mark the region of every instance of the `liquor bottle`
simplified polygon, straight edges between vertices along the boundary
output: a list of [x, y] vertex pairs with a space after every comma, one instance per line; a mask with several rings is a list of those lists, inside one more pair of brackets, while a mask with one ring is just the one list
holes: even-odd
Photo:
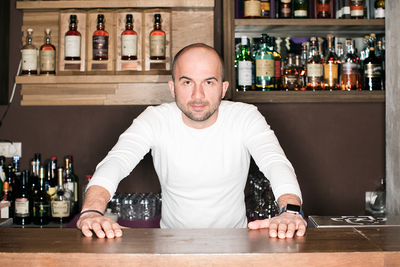
[[292, 18], [292, 4], [291, 0], [279, 0], [279, 18]]
[[307, 0], [294, 0], [293, 5], [293, 17], [296, 18], [307, 18], [308, 16], [308, 12], [307, 14], [308, 7]]
[[46, 190], [49, 195], [50, 195], [51, 199], [52, 199], [57, 196], [55, 195], [56, 191], [56, 185], [57, 165], [57, 157], [53, 156], [50, 160], [48, 160], [46, 166], [47, 164], [46, 181], [45, 180]]
[[341, 62], [344, 60], [344, 54], [343, 47], [341, 42], [338, 42], [337, 45], [337, 53], [336, 53]]
[[[378, 43], [378, 47], [381, 51], [379, 59], [382, 61], [382, 90], [385, 90], [386, 86], [386, 69], [385, 60], [386, 62], [385, 55], [385, 37], [382, 37], [382, 38], [379, 45], [379, 41]], [[380, 44], [380, 48], [379, 46]]]
[[[271, 8], [270, 2], [271, 0], [265, 0], [261, 0], [261, 18], [270, 18], [270, 6]], [[276, 0], [272, 0], [273, 1], [274, 1]]]
[[8, 181], [6, 180], [3, 184], [1, 199], [0, 200], [3, 201], [10, 202], [10, 206], [8, 210], [8, 218], [14, 218], [14, 207], [15, 209], [13, 193], [10, 189], [10, 185]]
[[8, 189], [14, 193], [14, 194], [19, 190], [20, 186], [19, 179], [15, 173], [15, 170], [13, 165], [11, 163], [8, 167], [8, 173], [7, 171], [8, 176], [8, 180], [10, 187], [10, 189]]
[[356, 19], [363, 19], [364, 17], [364, 0], [350, 0], [350, 12], [351, 18]]
[[308, 59], [306, 67], [307, 77], [307, 90], [323, 90], [323, 77], [321, 74], [322, 64], [323, 64], [317, 48], [317, 41], [316, 37], [311, 37], [310, 40], [310, 50]]
[[289, 91], [290, 90], [297, 90], [298, 88], [298, 72], [296, 67], [293, 62], [294, 53], [289, 53], [288, 56], [288, 61], [285, 65], [283, 69], [283, 74], [282, 78], [283, 82], [283, 90]]
[[348, 38], [347, 40], [346, 38], [347, 53], [345, 57], [343, 62], [341, 64], [341, 89], [344, 90], [350, 91], [351, 90], [361, 90], [361, 85], [359, 82], [359, 70], [358, 72], [360, 62], [354, 52], [353, 44], [352, 40]]
[[38, 60], [37, 50], [36, 46], [32, 44], [32, 39], [33, 29], [27, 29], [27, 33], [26, 42], [22, 49], [22, 64], [21, 68], [22, 70], [22, 74], [30, 75], [35, 74], [37, 74]]
[[330, 4], [331, 0], [315, 0], [316, 2], [317, 18], [331, 18], [331, 6]]
[[64, 159], [65, 164], [64, 168], [64, 172], [63, 177], [64, 175], [64, 181], [68, 189], [72, 192], [71, 203], [72, 203], [71, 210], [71, 214], [72, 216], [78, 213], [79, 206], [78, 205], [78, 179], [74, 173], [72, 172], [70, 162], [70, 158], [71, 157], [68, 156], [64, 157]]
[[329, 34], [327, 35], [328, 45], [328, 49], [326, 55], [324, 59], [324, 84], [325, 90], [339, 90], [339, 72], [340, 60], [336, 54], [332, 45], [333, 37], [333, 35]]
[[381, 86], [382, 80], [382, 61], [378, 58], [375, 55], [375, 51], [374, 44], [372, 41], [370, 44], [370, 52], [368, 57], [364, 61], [364, 77], [363, 90], [370, 90], [368, 91], [377, 90], [382, 90], [382, 84]]
[[71, 216], [72, 198], [73, 192], [71, 192], [63, 182], [63, 168], [59, 167], [57, 171], [58, 182], [56, 188], [56, 195], [51, 201], [51, 208], [52, 218], [53, 222], [63, 224], [61, 223], [66, 223], [71, 220]]
[[93, 39], [93, 55], [92, 59], [95, 60], [108, 60], [108, 54], [109, 34], [103, 29], [105, 28], [104, 23], [104, 15], [102, 14], [98, 14], [97, 21], [97, 29], [93, 34], [92, 41]]
[[260, 47], [256, 53], [255, 59], [256, 71], [256, 80], [255, 78], [256, 89], [259, 89], [263, 91], [268, 91], [274, 88], [274, 68], [275, 64], [274, 57], [271, 50], [269, 50], [268, 45], [269, 38], [267, 34], [263, 34], [260, 43]]
[[164, 60], [166, 57], [166, 36], [165, 32], [161, 29], [161, 15], [159, 14], [155, 14], [154, 17], [154, 27], [152, 31], [150, 33], [150, 59], [153, 60]]
[[51, 218], [50, 197], [47, 193], [45, 189], [44, 178], [45, 180], [45, 168], [42, 166], [40, 166], [39, 171], [39, 178], [38, 176], [39, 182], [37, 189], [38, 187], [38, 192], [34, 195], [33, 214], [33, 223], [39, 225], [44, 225], [49, 223]]
[[376, 19], [384, 19], [385, 17], [385, 0], [375, 0], [374, 5], [375, 20]]
[[238, 61], [238, 86], [237, 90], [240, 91], [248, 91], [252, 89], [252, 64], [253, 59], [252, 59], [250, 54], [249, 53], [247, 36], [242, 36], [241, 39], [241, 49]]
[[21, 177], [21, 187], [19, 191], [14, 195], [15, 197], [15, 208], [14, 223], [20, 225], [26, 225], [31, 223], [32, 222], [33, 200], [29, 187], [28, 183], [29, 175], [29, 171], [23, 171]]
[[282, 69], [281, 68], [282, 60], [281, 56], [278, 52], [277, 50], [276, 41], [275, 37], [270, 37], [271, 43], [272, 53], [274, 56], [275, 68], [275, 73], [274, 77], [275, 81], [275, 90], [281, 90], [282, 88], [282, 80], [281, 73]]
[[35, 173], [38, 178], [39, 174], [41, 163], [41, 155], [40, 153], [36, 153], [34, 156], [35, 166]]
[[46, 36], [45, 37], [45, 42], [40, 48], [40, 74], [47, 74], [47, 75], [51, 74], [55, 74], [55, 66], [56, 62], [55, 58], [56, 56], [56, 51], [55, 46], [51, 44], [51, 40], [50, 36], [51, 30], [50, 28], [46, 28], [45, 31]]
[[[75, 214], [78, 214], [79, 212], [79, 179], [77, 175], [75, 174], [73, 164], [73, 157], [72, 155], [68, 155], [69, 159], [69, 162], [70, 176], [73, 177], [74, 183], [74, 190], [75, 210]], [[74, 210], [73, 211], [74, 213]]]
[[133, 29], [133, 27], [132, 14], [127, 14], [126, 17], [126, 21], [125, 30], [122, 32], [121, 37], [121, 59], [124, 60], [137, 60], [137, 34]]
[[300, 63], [302, 67], [306, 68], [306, 66], [308, 58], [308, 54], [307, 49], [308, 51], [307, 45], [308, 43], [307, 42], [303, 42], [302, 45], [300, 59]]
[[244, 18], [257, 18], [261, 17], [261, 1], [259, 0], [244, 0]]
[[342, 12], [341, 18], [344, 19], [349, 19], [351, 18], [350, 5], [350, 0], [341, 0], [343, 1], [343, 5], [341, 11], [342, 11], [341, 14]]
[[69, 29], [70, 30], [65, 33], [65, 48], [64, 46], [65, 54], [65, 60], [81, 60], [81, 36], [80, 32], [77, 31], [77, 24], [76, 15], [70, 15], [70, 20]]
[[37, 193], [37, 189], [38, 181], [36, 173], [36, 163], [34, 159], [32, 159], [31, 162], [31, 169], [29, 182], [30, 182], [31, 191], [32, 195], [35, 195]]
[[301, 65], [301, 57], [300, 55], [296, 55], [295, 58], [295, 66], [297, 70], [298, 80], [298, 84], [297, 89], [303, 91], [307, 89], [306, 76], [306, 69], [305, 67]]

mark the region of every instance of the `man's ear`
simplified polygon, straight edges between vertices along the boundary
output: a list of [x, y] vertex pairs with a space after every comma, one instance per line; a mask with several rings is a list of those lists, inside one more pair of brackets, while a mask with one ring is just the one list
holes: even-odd
[[175, 98], [175, 93], [174, 82], [172, 81], [168, 81], [168, 83], [172, 97]]
[[227, 90], [229, 86], [229, 83], [230, 82], [226, 81], [222, 83], [222, 99], [224, 98]]

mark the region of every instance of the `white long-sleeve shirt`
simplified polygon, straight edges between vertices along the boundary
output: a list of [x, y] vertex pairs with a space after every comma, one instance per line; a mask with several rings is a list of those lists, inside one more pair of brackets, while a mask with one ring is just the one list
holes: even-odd
[[182, 113], [175, 103], [165, 104], [155, 107], [149, 107], [133, 121], [132, 125], [121, 135], [117, 143], [104, 159], [99, 163], [89, 185], [100, 185], [107, 189], [113, 197], [120, 181], [127, 176], [145, 155], [151, 150], [155, 169], [159, 178], [163, 194], [161, 228], [222, 228], [247, 227], [247, 221], [245, 211], [244, 190], [252, 156], [260, 169], [269, 180], [276, 198], [286, 193], [291, 193], [301, 197], [300, 189], [292, 166], [286, 157], [275, 135], [255, 106], [238, 102], [222, 101], [219, 110], [217, 121], [210, 127], [203, 129], [196, 129], [186, 126], [182, 119]]

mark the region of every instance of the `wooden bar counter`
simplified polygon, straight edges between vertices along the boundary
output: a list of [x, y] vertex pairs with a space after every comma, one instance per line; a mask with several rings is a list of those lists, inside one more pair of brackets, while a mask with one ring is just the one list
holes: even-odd
[[267, 230], [231, 229], [123, 229], [123, 238], [107, 239], [99, 239], [95, 237], [84, 237], [78, 229], [34, 229], [0, 228], [0, 266], [7, 266], [158, 266], [319, 266], [400, 266], [400, 227], [361, 227], [359, 228], [309, 228], [305, 236], [282, 240], [275, 238], [269, 238]]

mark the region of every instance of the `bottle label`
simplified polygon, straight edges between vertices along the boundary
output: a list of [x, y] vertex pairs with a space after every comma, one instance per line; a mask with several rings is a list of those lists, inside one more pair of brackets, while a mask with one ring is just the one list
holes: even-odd
[[297, 17], [307, 17], [307, 10], [295, 10], [294, 12], [294, 16]]
[[41, 70], [44, 71], [54, 71], [55, 69], [55, 51], [53, 50], [42, 50], [44, 51], [40, 51], [40, 62]]
[[342, 74], [348, 75], [349, 74], [358, 74], [358, 64], [349, 62], [348, 62], [342, 64]]
[[350, 1], [351, 5], [355, 6], [359, 6], [363, 5], [363, 1], [365, 0], [352, 0]]
[[79, 36], [65, 36], [65, 57], [80, 57], [81, 55], [81, 37]]
[[274, 65], [275, 63], [273, 59], [256, 59], [256, 77], [274, 77]]
[[351, 5], [351, 10], [350, 12], [351, 16], [363, 16], [364, 14], [364, 7], [363, 0], [352, 0], [350, 1]]
[[257, 16], [258, 18], [261, 14], [261, 2], [259, 1], [244, 1], [244, 17], [253, 16]]
[[165, 56], [165, 36], [159, 35], [155, 35], [157, 36], [150, 36], [150, 56], [162, 57]]
[[343, 15], [350, 15], [350, 6], [346, 6], [342, 8], [342, 11]]
[[15, 215], [19, 217], [28, 217], [30, 216], [29, 209], [29, 200], [26, 198], [16, 198], [15, 201]]
[[377, 8], [376, 10], [375, 8], [375, 17], [376, 19], [381, 18], [385, 18], [385, 9], [381, 8]]
[[74, 192], [73, 190], [74, 194], [74, 202], [78, 202], [78, 183], [76, 182], [74, 182]]
[[292, 75], [288, 75], [284, 77], [284, 83], [290, 88], [296, 88], [298, 80], [296, 75], [290, 74]]
[[73, 182], [68, 182], [67, 181], [66, 186], [71, 192], [73, 192], [72, 198], [73, 197], [75, 197], [74, 188], [75, 190], [75, 183]]
[[22, 70], [37, 70], [37, 50], [35, 49], [23, 49], [22, 52]]
[[329, 79], [329, 80], [333, 79], [337, 79], [338, 77], [338, 64], [324, 64], [324, 79]]
[[286, 17], [290, 16], [291, 12], [291, 10], [290, 6], [284, 6], [281, 10], [281, 12], [282, 16]]
[[381, 74], [382, 68], [380, 64], [373, 64], [367, 63], [369, 64], [364, 65], [364, 73], [365, 77], [370, 78], [377, 78], [381, 77]]
[[108, 55], [108, 36], [93, 36], [93, 56], [96, 57], [107, 57]]
[[47, 193], [50, 195], [51, 199], [57, 198], [55, 197], [57, 196], [56, 193], [55, 187], [50, 187], [50, 185], [47, 191]]
[[321, 78], [322, 69], [321, 64], [307, 64], [307, 77], [312, 77]]
[[46, 202], [34, 202], [33, 209], [33, 216], [36, 217], [50, 217], [50, 204]]
[[262, 17], [266, 17], [269, 18], [270, 14], [270, 2], [265, 1], [261, 1], [261, 15]]
[[68, 201], [52, 201], [51, 203], [51, 207], [52, 217], [69, 217], [70, 213], [70, 202]]
[[137, 54], [137, 35], [122, 35], [121, 40], [121, 55], [124, 56], [136, 56]]
[[238, 64], [238, 82], [239, 86], [251, 86], [252, 84], [252, 62], [250, 61], [239, 61]]
[[275, 60], [275, 76], [276, 78], [280, 78], [281, 76], [281, 61], [279, 60]]

